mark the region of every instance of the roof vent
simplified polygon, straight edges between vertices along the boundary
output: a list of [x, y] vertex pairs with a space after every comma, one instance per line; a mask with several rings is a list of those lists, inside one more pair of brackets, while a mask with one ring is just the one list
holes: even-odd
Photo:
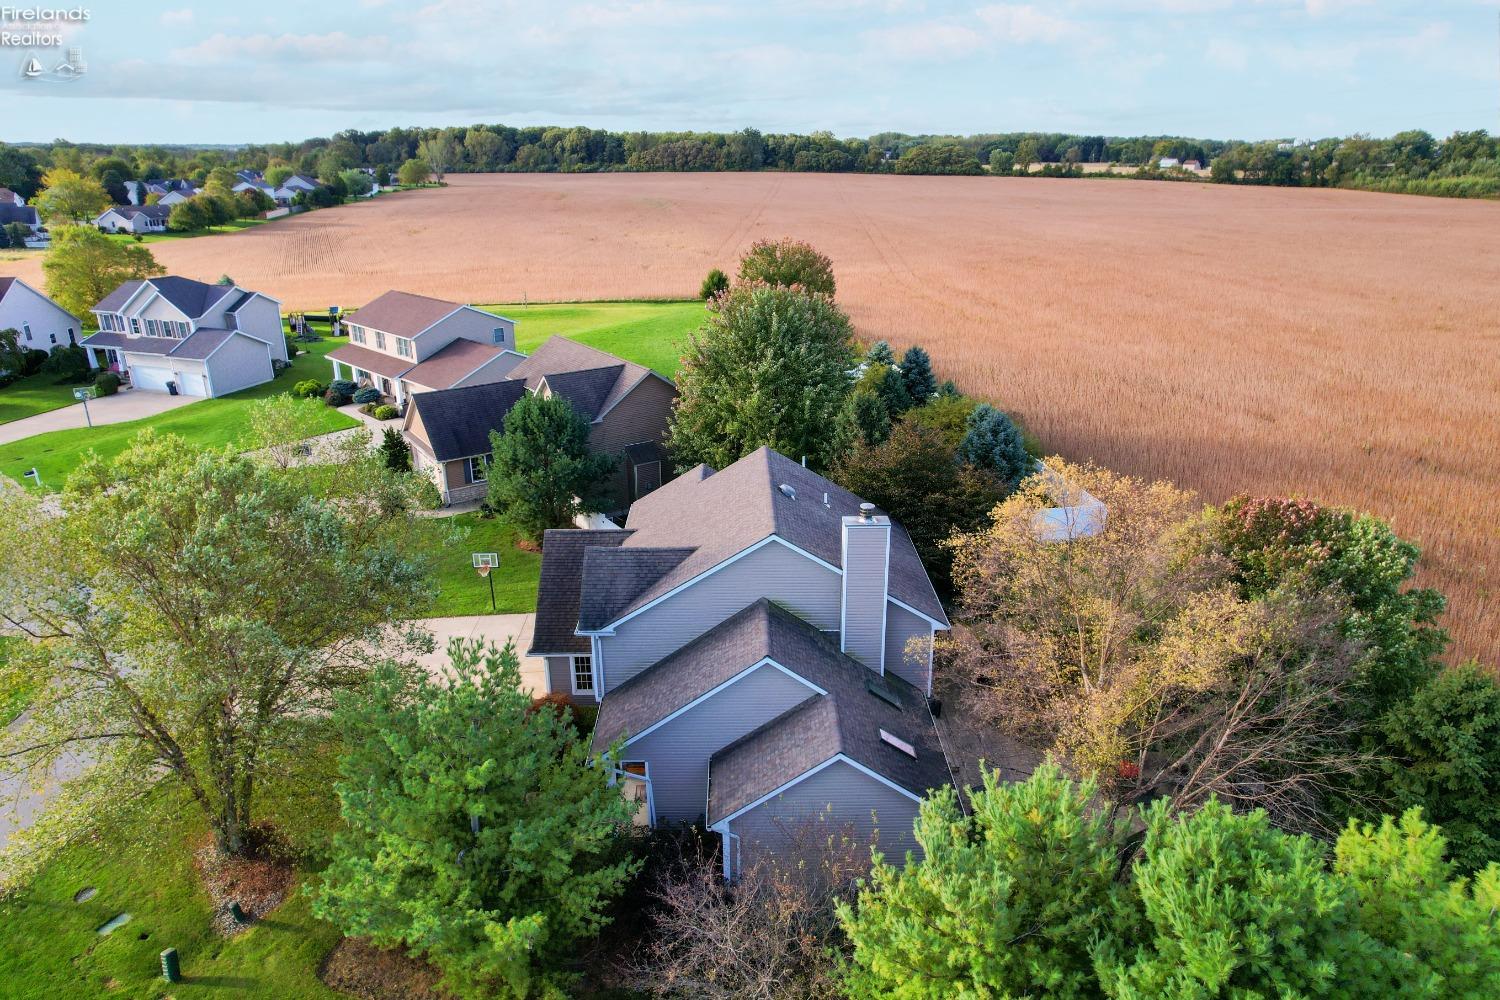
[[915, 747], [910, 743], [905, 741], [883, 729], [879, 729], [879, 733], [882, 741], [914, 759], [916, 755]]
[[788, 484], [782, 483], [778, 488], [781, 493], [790, 499], [795, 500], [796, 498], [796, 492], [794, 488]]
[[867, 502], [861, 502], [859, 509], [860, 511], [860, 517], [862, 520], [869, 521], [873, 519], [876, 509], [874, 504]]

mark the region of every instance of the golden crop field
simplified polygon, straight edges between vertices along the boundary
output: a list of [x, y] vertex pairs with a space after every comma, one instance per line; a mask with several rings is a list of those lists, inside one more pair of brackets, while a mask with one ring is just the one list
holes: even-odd
[[690, 296], [711, 265], [727, 269], [756, 237], [790, 235], [808, 240], [834, 258], [841, 299], [863, 337], [926, 345], [942, 375], [1021, 414], [1049, 449], [1137, 474], [1168, 477], [1217, 500], [1239, 491], [1300, 495], [1374, 511], [1425, 548], [1424, 580], [1448, 592], [1460, 654], [1500, 660], [1500, 204], [1367, 193], [1128, 181], [755, 174], [453, 175], [447, 189], [405, 193], [222, 236], [155, 243], [151, 248], [171, 271], [210, 280], [225, 272], [296, 307], [355, 306], [392, 286], [471, 302]]

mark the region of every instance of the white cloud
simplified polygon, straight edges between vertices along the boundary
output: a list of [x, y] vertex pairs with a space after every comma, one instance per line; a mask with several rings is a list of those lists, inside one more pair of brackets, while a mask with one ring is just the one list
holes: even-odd
[[1035, 42], [1056, 43], [1081, 32], [1081, 26], [1074, 22], [1055, 16], [1028, 4], [996, 4], [978, 8], [975, 12], [977, 17], [1001, 41], [1016, 44], [1027, 44]]
[[863, 36], [866, 42], [877, 55], [890, 58], [917, 59], [950, 58], [966, 56], [985, 46], [987, 40], [980, 32], [969, 26], [949, 21], [929, 21], [877, 29], [866, 32]]
[[323, 63], [338, 62], [366, 62], [386, 59], [392, 54], [390, 40], [383, 36], [351, 36], [341, 31], [322, 34], [262, 34], [239, 36], [217, 33], [191, 46], [173, 51], [173, 59], [190, 64], [214, 64], [239, 60], [267, 63], [313, 60]]
[[164, 11], [159, 18], [161, 25], [170, 27], [190, 25], [194, 20], [194, 11], [190, 8]]

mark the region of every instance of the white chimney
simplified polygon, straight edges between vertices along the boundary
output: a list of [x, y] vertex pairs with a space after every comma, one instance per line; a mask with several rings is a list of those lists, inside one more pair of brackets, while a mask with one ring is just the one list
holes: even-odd
[[885, 634], [891, 526], [889, 517], [875, 515], [873, 504], [862, 503], [859, 516], [845, 516], [842, 520], [842, 564], [843, 568], [841, 630], [841, 650], [878, 672], [884, 673]]

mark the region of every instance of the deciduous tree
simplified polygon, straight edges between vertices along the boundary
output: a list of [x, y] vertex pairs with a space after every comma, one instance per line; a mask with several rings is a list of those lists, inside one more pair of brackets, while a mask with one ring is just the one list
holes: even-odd
[[47, 292], [63, 308], [76, 316], [93, 318], [89, 310], [123, 282], [163, 274], [166, 270], [158, 264], [147, 247], [118, 241], [89, 226], [64, 226], [53, 230], [51, 247], [42, 263]]
[[836, 286], [831, 260], [807, 243], [791, 239], [783, 239], [778, 241], [762, 240], [755, 242], [740, 263], [739, 278], [742, 282], [761, 282], [768, 285], [784, 287], [798, 287], [809, 293], [834, 296]]
[[85, 799], [64, 815], [87, 831], [117, 806], [145, 795], [162, 779], [182, 787], [205, 818], [221, 851], [234, 856], [248, 851], [258, 789], [271, 775], [292, 772], [338, 733], [327, 724], [334, 694], [367, 683], [372, 644], [399, 656], [421, 649], [424, 635], [387, 624], [414, 610], [426, 596], [423, 570], [367, 523], [310, 496], [294, 480], [228, 451], [211, 451], [147, 430], [115, 460], [89, 456], [69, 479], [60, 499], [61, 518], [30, 493], [15, 487], [0, 491], [0, 621], [36, 640], [20, 666], [42, 683], [27, 724], [4, 735], [0, 761], [42, 773], [63, 755], [84, 748], [97, 762], [74, 790]]
[[111, 205], [110, 196], [98, 180], [64, 168], [52, 168], [43, 177], [44, 190], [38, 195], [36, 208], [44, 218], [55, 224], [89, 221]]
[[619, 461], [616, 456], [597, 454], [590, 450], [588, 422], [563, 397], [524, 394], [505, 416], [503, 431], [491, 433], [493, 457], [488, 474], [488, 505], [505, 514], [526, 537], [539, 542], [545, 529], [570, 527], [579, 514], [602, 511], [607, 503], [607, 480]]
[[826, 470], [840, 453], [839, 419], [850, 391], [854, 356], [849, 319], [829, 297], [786, 287], [742, 282], [719, 300], [703, 328], [694, 334], [677, 378], [680, 399], [671, 421], [668, 443], [677, 464], [685, 468], [703, 461], [721, 469], [763, 445]]
[[398, 170], [398, 179], [401, 184], [410, 186], [427, 183], [433, 172], [431, 167], [425, 160], [417, 158], [411, 158], [402, 163]]

